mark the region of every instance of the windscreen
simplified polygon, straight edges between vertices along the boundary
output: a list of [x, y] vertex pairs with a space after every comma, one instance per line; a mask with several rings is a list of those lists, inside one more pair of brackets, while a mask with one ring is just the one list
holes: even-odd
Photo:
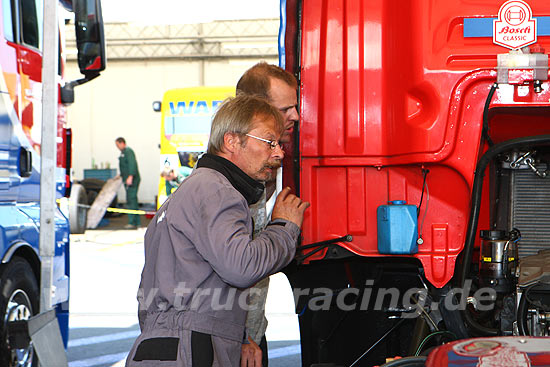
[[209, 115], [203, 116], [183, 115], [185, 116], [169, 116], [165, 117], [164, 126], [165, 132], [165, 136], [168, 137], [172, 135], [193, 134], [210, 134], [211, 118], [213, 118]]

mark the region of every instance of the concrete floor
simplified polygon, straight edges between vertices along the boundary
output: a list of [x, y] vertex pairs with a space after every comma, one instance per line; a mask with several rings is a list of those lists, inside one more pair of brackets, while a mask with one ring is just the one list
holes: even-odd
[[[128, 352], [139, 332], [137, 321], [137, 307], [136, 294], [143, 265], [143, 238], [146, 227], [133, 230], [122, 229], [127, 222], [126, 216], [122, 215], [117, 217], [109, 217], [107, 225], [80, 235], [71, 235], [70, 337], [68, 355], [70, 367], [97, 366], [122, 366]], [[266, 310], [269, 325], [266, 334], [268, 341], [270, 357], [270, 367], [300, 366], [299, 334], [298, 322], [293, 310], [293, 301], [290, 286], [283, 274], [272, 275]], [[149, 221], [143, 217], [142, 225], [146, 225]]]

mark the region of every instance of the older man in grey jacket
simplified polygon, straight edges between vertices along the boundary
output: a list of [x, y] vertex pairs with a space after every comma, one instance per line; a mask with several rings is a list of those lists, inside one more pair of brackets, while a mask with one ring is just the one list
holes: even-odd
[[284, 127], [280, 113], [266, 101], [257, 97], [239, 96], [226, 102], [220, 107], [213, 120], [208, 151], [197, 163], [198, 167], [182, 184], [158, 211], [148, 228], [145, 237], [145, 264], [138, 293], [141, 334], [137, 339], [127, 359], [127, 366], [240, 366], [241, 343], [246, 342], [245, 321], [248, 306], [246, 288], [282, 268], [292, 260], [304, 213], [309, 205], [285, 189], [277, 198], [270, 223], [253, 240], [253, 223], [248, 206], [259, 200], [264, 190], [263, 182], [271, 180], [284, 155], [279, 143]]

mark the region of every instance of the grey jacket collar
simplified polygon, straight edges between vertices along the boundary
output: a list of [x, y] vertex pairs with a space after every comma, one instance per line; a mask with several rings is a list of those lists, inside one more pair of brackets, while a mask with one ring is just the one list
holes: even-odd
[[197, 163], [197, 168], [205, 167], [208, 168], [213, 169], [222, 174], [227, 178], [233, 187], [243, 195], [249, 205], [254, 204], [259, 201], [265, 188], [263, 184], [253, 179], [234, 164], [225, 158], [213, 154], [205, 153]]

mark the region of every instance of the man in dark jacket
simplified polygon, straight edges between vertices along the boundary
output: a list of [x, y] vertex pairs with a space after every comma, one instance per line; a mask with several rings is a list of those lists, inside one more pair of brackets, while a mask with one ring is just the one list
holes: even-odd
[[[121, 155], [119, 157], [119, 168], [126, 191], [127, 209], [139, 210], [137, 194], [140, 181], [140, 177], [137, 162], [134, 151], [126, 145], [126, 140], [122, 137], [120, 137], [115, 140], [116, 147], [121, 151]], [[126, 228], [136, 228], [140, 226], [140, 216], [135, 214], [128, 214], [128, 220], [129, 222], [126, 226]]]
[[[277, 66], [263, 62], [259, 62], [246, 71], [239, 80], [236, 89], [237, 94], [255, 95], [263, 98], [280, 111], [285, 129], [281, 137], [281, 142], [288, 143], [291, 139], [293, 128], [299, 117], [297, 109], [297, 81], [291, 73]], [[265, 278], [253, 286], [257, 290], [256, 294], [251, 295], [251, 303], [256, 306], [249, 310], [246, 322], [246, 326], [250, 339], [250, 344], [243, 346], [242, 359], [258, 361], [258, 350], [261, 350], [262, 367], [268, 367], [268, 354], [267, 341], [265, 334], [268, 323], [265, 313], [265, 308], [269, 284], [269, 278]], [[258, 202], [250, 207], [254, 222], [254, 231], [257, 232], [262, 230], [270, 219], [266, 204], [274, 193], [276, 186], [274, 176], [273, 181], [265, 182], [266, 192]]]
[[145, 236], [145, 262], [138, 294], [141, 333], [130, 352], [126, 365], [130, 367], [139, 366], [224, 366], [240, 366], [241, 345], [246, 342], [245, 321], [249, 305], [246, 289], [265, 277], [278, 271], [293, 259], [304, 213], [309, 204], [302, 201], [285, 188], [277, 198], [272, 214], [272, 219], [265, 229], [253, 237], [253, 225], [249, 205], [258, 201], [264, 192], [263, 182], [271, 180], [284, 155], [279, 143], [284, 127], [280, 113], [262, 98], [247, 96], [239, 96], [225, 102], [218, 110], [212, 123], [208, 152], [198, 161], [196, 169], [167, 200], [150, 223]]

